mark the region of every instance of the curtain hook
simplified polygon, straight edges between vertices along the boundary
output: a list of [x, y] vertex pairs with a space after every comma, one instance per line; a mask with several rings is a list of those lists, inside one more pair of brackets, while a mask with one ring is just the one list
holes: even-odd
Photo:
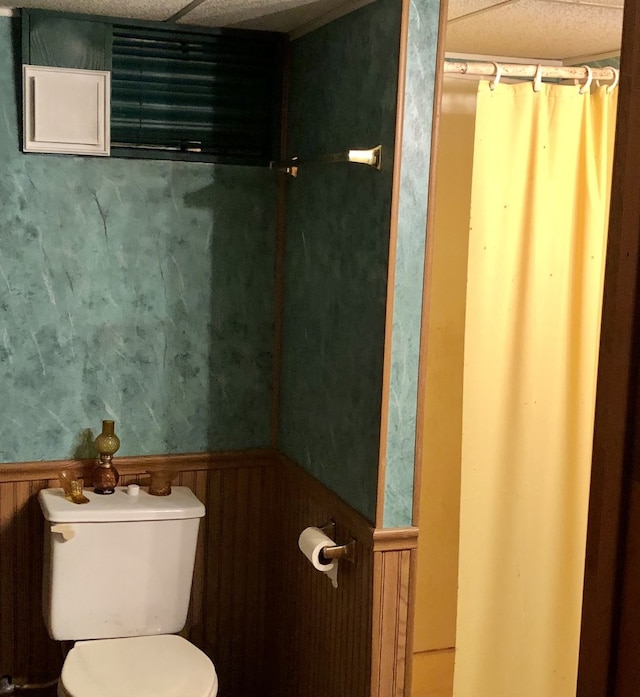
[[533, 92], [540, 92], [542, 83], [542, 64], [538, 64], [537, 67], [533, 83]]
[[495, 69], [495, 76], [493, 80], [489, 83], [489, 87], [492, 92], [495, 88], [498, 83], [499, 84], [502, 74], [502, 70], [501, 66], [497, 63], [493, 62]]
[[611, 84], [606, 88], [606, 93], [609, 94], [617, 87], [620, 79], [620, 72], [617, 68], [609, 67], [613, 75], [613, 80]]
[[591, 85], [593, 78], [593, 72], [590, 66], [584, 66], [587, 72], [587, 77], [584, 84], [580, 87], [579, 92], [581, 95], [584, 94], [590, 90]]

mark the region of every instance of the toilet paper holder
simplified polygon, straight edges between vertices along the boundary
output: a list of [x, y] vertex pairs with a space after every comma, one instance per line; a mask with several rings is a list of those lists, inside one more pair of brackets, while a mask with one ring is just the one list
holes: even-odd
[[[356, 541], [352, 539], [344, 544], [327, 546], [322, 548], [321, 555], [326, 561], [343, 560], [355, 563], [355, 553]], [[333, 540], [335, 540], [335, 534], [336, 524], [334, 520], [330, 520], [318, 527], [322, 532]]]

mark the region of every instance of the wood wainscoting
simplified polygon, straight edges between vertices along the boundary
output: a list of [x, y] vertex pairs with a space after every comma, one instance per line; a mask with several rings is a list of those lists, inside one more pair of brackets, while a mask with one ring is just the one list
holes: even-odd
[[[272, 596], [270, 601], [274, 697], [406, 697], [410, 694], [411, 643], [410, 638], [412, 590], [410, 580], [415, 559], [417, 540], [417, 528], [374, 529], [371, 524], [320, 483], [291, 461], [280, 456], [277, 527], [281, 537], [281, 553], [272, 558]], [[338, 588], [334, 589], [328, 579], [314, 570], [298, 551], [297, 538], [304, 527], [321, 525], [328, 520], [336, 521], [336, 540], [339, 544], [355, 538], [357, 546], [354, 565], [344, 561], [339, 564]]]
[[411, 678], [413, 645], [412, 638], [415, 598], [415, 573], [417, 561], [418, 528], [413, 527], [392, 529], [377, 529], [374, 533], [374, 568], [373, 587], [374, 591], [373, 614], [373, 650], [371, 680], [371, 697], [408, 697], [411, 693]]
[[[190, 610], [183, 634], [215, 662], [223, 697], [399, 697], [409, 695], [410, 641], [411, 570], [415, 553], [416, 529], [374, 530], [371, 524], [294, 463], [271, 450], [243, 452], [125, 458], [116, 459], [122, 484], [144, 483], [150, 469], [169, 469], [179, 473], [174, 483], [189, 486], [208, 509], [200, 532]], [[43, 522], [37, 499], [39, 489], [58, 485], [57, 471], [72, 467], [88, 478], [92, 462], [70, 461], [0, 465], [0, 672], [40, 682], [58, 676], [63, 659], [59, 645], [48, 638], [41, 614]], [[306, 527], [336, 521], [336, 542], [357, 541], [355, 563], [340, 562], [337, 589], [302, 556], [297, 543], [300, 532]]]
[[[280, 531], [271, 563], [271, 594], [269, 602], [273, 697], [369, 697], [371, 661], [372, 585], [373, 562], [372, 551], [372, 529], [368, 522], [312, 477], [283, 456], [280, 463], [275, 526]], [[333, 588], [329, 578], [315, 570], [298, 549], [298, 538], [302, 530], [309, 526], [319, 526], [331, 520], [336, 522], [336, 543], [356, 540], [355, 562], [339, 562], [338, 588]]]

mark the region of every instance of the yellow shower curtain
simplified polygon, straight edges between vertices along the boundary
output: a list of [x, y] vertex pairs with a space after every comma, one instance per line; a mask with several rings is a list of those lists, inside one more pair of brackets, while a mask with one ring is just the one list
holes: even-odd
[[478, 93], [471, 210], [464, 360], [459, 588], [454, 697], [575, 697], [597, 360], [615, 114], [617, 90], [608, 95], [606, 86], [581, 95], [578, 86], [543, 85], [537, 94], [530, 83], [490, 86], [482, 81]]

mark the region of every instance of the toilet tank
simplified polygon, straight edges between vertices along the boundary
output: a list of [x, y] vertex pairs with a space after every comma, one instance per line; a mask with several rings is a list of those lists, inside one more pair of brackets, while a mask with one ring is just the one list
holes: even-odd
[[147, 489], [140, 486], [138, 495], [135, 487], [117, 487], [113, 495], [99, 495], [90, 490], [83, 493], [90, 499], [89, 504], [75, 504], [67, 500], [62, 489], [44, 489], [38, 494], [45, 521], [43, 584], [43, 605], [44, 617], [50, 636], [57, 640], [99, 639], [174, 633], [179, 632], [185, 624], [189, 603], [200, 517], [204, 517], [205, 507], [187, 487], [173, 487], [170, 495], [161, 497], [149, 495]]

